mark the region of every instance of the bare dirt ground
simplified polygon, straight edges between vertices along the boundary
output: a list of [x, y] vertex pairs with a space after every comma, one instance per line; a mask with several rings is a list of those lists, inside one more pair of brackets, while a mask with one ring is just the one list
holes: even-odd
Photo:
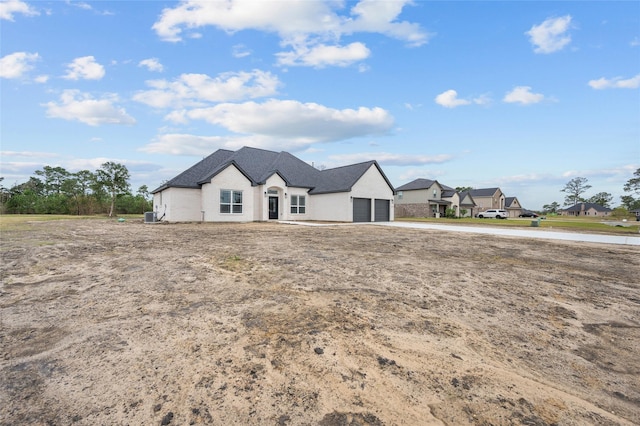
[[219, 424], [278, 425], [623, 425], [640, 424], [640, 253], [637, 247], [519, 239], [437, 231], [363, 226], [307, 227], [276, 224], [194, 224], [146, 225], [137, 221], [75, 220], [37, 223], [2, 233], [0, 300], [0, 424], [155, 425]]

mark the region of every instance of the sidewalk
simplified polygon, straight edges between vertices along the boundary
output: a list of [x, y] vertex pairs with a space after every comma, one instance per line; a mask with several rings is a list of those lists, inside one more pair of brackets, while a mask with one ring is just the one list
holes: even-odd
[[325, 224], [316, 223], [289, 221], [281, 221], [278, 223], [292, 224], [308, 226], [363, 225], [372, 225], [405, 228], [439, 230], [444, 231], [474, 233], [489, 235], [509, 236], [527, 238], [545, 239], [584, 242], [597, 243], [640, 246], [640, 236], [605, 235], [601, 234], [593, 234], [574, 232], [565, 232], [542, 229], [513, 229], [493, 227], [478, 227], [459, 225], [449, 225], [428, 223], [408, 222], [378, 222], [356, 223]]

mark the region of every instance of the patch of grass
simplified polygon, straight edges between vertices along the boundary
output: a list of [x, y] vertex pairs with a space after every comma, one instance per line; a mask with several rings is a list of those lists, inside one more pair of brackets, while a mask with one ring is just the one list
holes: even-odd
[[224, 258], [219, 262], [220, 267], [226, 270], [236, 272], [240, 272], [246, 270], [247, 264], [246, 260], [240, 256], [236, 254], [233, 254], [222, 257]]
[[141, 214], [137, 215], [120, 215], [110, 218], [105, 215], [86, 215], [82, 216], [74, 215], [47, 215], [25, 214], [2, 214], [0, 217], [0, 232], [9, 231], [22, 231], [30, 229], [33, 223], [37, 222], [41, 222], [65, 220], [82, 220], [91, 219], [116, 220], [120, 217], [122, 217], [133, 220], [138, 219], [142, 220], [143, 216]]

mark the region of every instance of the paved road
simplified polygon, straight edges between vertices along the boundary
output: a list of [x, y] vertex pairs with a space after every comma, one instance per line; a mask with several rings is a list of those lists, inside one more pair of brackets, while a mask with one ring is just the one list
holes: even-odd
[[536, 229], [527, 230], [523, 229], [512, 229], [501, 227], [479, 227], [425, 223], [399, 222], [386, 222], [381, 224], [388, 226], [422, 229], [430, 229], [483, 234], [520, 237], [546, 239], [601, 243], [610, 244], [635, 245], [640, 246], [640, 236], [632, 236], [593, 234], [574, 232], [563, 232], [550, 230]]
[[[500, 227], [478, 227], [459, 225], [450, 225], [429, 223], [407, 222], [380, 222], [366, 223], [361, 225], [372, 225], [419, 229], [429, 229], [456, 232], [463, 232], [490, 235], [509, 236], [529, 238], [560, 240], [582, 242], [640, 246], [640, 236], [632, 236], [593, 234], [574, 232], [563, 232], [545, 229], [515, 229]], [[336, 224], [325, 224], [285, 221], [280, 222], [283, 223], [314, 226], [336, 226]]]

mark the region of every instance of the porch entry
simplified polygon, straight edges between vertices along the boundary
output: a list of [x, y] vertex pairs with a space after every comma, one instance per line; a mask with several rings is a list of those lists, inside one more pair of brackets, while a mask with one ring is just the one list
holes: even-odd
[[269, 196], [268, 212], [270, 221], [271, 220], [275, 220], [279, 219], [278, 198], [277, 196]]

